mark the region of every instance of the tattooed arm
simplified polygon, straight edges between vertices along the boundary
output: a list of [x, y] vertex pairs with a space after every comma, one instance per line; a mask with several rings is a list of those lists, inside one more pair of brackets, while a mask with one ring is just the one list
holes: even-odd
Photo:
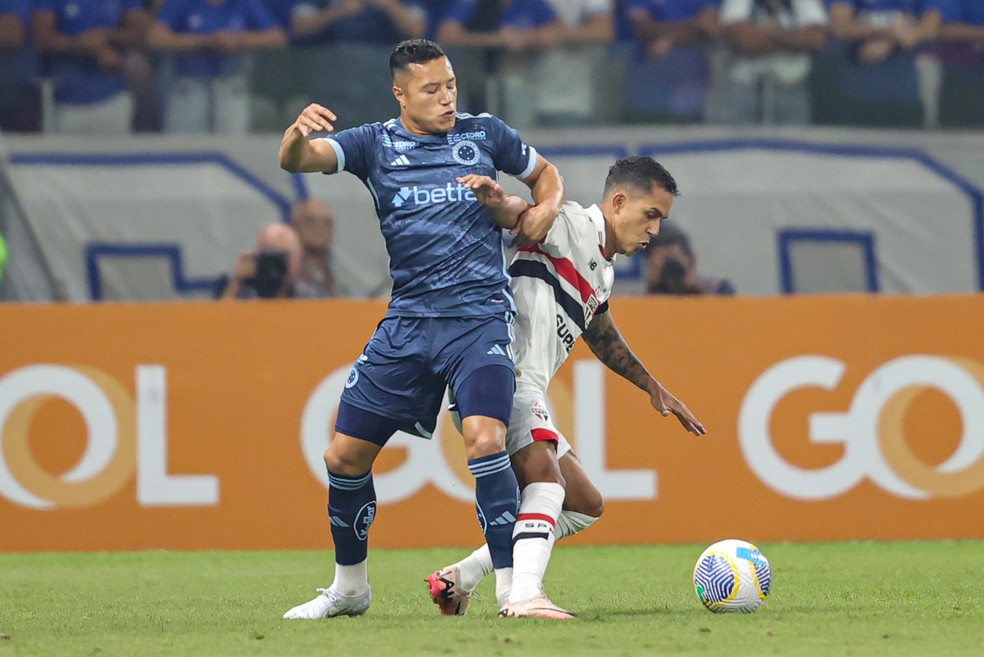
[[584, 340], [597, 358], [611, 370], [649, 394], [652, 406], [664, 416], [673, 413], [685, 428], [696, 435], [706, 434], [706, 429], [685, 404], [663, 387], [661, 383], [652, 376], [626, 343], [608, 311], [594, 317], [583, 335]]

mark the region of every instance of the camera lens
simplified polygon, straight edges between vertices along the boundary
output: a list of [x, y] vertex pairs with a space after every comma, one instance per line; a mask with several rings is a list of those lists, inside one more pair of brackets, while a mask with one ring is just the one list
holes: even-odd
[[259, 298], [271, 298], [276, 297], [283, 287], [287, 274], [287, 255], [284, 251], [276, 250], [264, 250], [256, 255], [256, 275], [252, 282]]

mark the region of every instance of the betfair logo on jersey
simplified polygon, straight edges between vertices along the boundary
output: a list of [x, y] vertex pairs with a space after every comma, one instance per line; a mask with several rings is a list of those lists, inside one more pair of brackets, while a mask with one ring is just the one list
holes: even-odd
[[398, 208], [408, 204], [422, 206], [461, 202], [472, 202], [477, 200], [475, 195], [470, 189], [466, 189], [461, 183], [449, 183], [444, 186], [422, 186], [402, 187], [393, 198], [393, 205]]

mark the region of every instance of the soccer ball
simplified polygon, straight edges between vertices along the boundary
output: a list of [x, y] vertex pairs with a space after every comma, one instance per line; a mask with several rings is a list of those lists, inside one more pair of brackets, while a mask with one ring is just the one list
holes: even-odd
[[760, 607], [769, 593], [771, 582], [771, 568], [768, 560], [756, 546], [743, 540], [728, 539], [712, 544], [702, 553], [696, 563], [693, 574], [695, 589], [698, 598], [707, 609], [715, 613], [737, 612], [752, 613]]

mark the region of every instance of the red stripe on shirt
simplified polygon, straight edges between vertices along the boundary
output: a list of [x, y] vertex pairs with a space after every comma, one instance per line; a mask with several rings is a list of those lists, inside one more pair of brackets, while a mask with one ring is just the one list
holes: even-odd
[[582, 302], [585, 302], [595, 293], [589, 282], [578, 273], [571, 260], [564, 258], [556, 258], [542, 251], [537, 245], [529, 247], [524, 247], [517, 250], [520, 251], [536, 253], [545, 257], [552, 263], [559, 276], [565, 280], [579, 291]]
[[531, 434], [534, 441], [549, 441], [558, 442], [558, 437], [556, 433], [544, 428], [535, 428], [531, 430]]
[[520, 513], [517, 517], [516, 523], [527, 520], [539, 520], [547, 522], [552, 526], [556, 527], [556, 520], [549, 515], [538, 513]]

